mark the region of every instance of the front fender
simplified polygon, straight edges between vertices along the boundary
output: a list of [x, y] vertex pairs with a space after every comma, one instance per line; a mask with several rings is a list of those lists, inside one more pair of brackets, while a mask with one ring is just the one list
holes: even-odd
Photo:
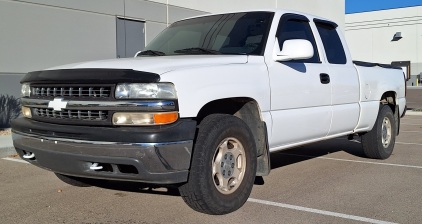
[[180, 118], [191, 117], [196, 117], [201, 108], [209, 102], [219, 99], [238, 97], [246, 97], [254, 99], [257, 101], [262, 111], [270, 111], [270, 91], [269, 80], [266, 66], [264, 62], [258, 63], [234, 64], [193, 68], [173, 71], [161, 75], [161, 82], [171, 82], [175, 84], [178, 97]]

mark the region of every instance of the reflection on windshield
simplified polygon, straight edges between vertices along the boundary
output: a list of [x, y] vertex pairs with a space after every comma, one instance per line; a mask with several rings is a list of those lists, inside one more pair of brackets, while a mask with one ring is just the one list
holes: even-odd
[[[237, 13], [208, 16], [180, 21], [173, 24], [157, 36], [144, 50], [145, 54], [141, 54], [138, 56], [184, 55], [187, 54], [236, 54], [259, 55], [263, 55], [264, 48], [273, 15], [271, 12], [249, 12], [245, 13]], [[152, 53], [150, 52], [160, 52], [160, 55]]]

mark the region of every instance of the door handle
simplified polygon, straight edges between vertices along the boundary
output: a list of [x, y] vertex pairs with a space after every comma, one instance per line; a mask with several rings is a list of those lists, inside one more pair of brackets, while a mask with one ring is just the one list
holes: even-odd
[[329, 75], [325, 73], [321, 73], [320, 76], [320, 80], [322, 84], [329, 84], [330, 82], [330, 77]]

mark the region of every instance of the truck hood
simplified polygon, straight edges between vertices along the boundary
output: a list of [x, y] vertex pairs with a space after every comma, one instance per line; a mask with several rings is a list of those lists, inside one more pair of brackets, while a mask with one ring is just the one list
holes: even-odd
[[98, 68], [119, 69], [133, 69], [133, 70], [149, 72], [158, 74], [160, 75], [175, 70], [197, 67], [203, 67], [228, 64], [242, 64], [247, 63], [248, 57], [245, 55], [179, 55], [177, 56], [158, 56], [148, 57], [126, 58], [96, 61], [77, 63], [60, 66], [47, 69], [47, 70], [70, 69]]

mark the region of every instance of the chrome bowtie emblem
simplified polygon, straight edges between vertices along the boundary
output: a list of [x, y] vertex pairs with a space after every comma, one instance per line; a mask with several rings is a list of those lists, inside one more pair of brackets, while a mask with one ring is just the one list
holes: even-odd
[[54, 111], [60, 111], [65, 108], [66, 108], [68, 101], [63, 101], [63, 98], [55, 98], [54, 100], [49, 102], [48, 107], [49, 108], [53, 108]]

